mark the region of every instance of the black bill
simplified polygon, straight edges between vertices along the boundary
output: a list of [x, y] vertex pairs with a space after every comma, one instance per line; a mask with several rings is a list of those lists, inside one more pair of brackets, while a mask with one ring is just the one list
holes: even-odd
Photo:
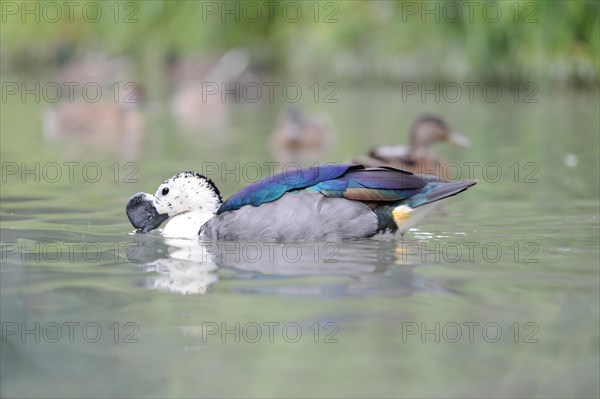
[[159, 214], [153, 204], [152, 195], [145, 193], [137, 193], [127, 202], [126, 211], [127, 215], [132, 225], [139, 230], [137, 232], [146, 233], [157, 228], [168, 218], [168, 214]]

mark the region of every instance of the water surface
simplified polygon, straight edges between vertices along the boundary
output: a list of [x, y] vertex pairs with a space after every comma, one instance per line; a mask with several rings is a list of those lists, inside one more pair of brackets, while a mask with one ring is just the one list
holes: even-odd
[[[276, 161], [265, 144], [281, 104], [233, 104], [228, 125], [218, 132], [181, 132], [165, 110], [166, 104], [149, 104], [145, 110], [148, 126], [139, 158], [117, 157], [100, 149], [74, 149], [73, 145], [43, 141], [41, 134], [41, 104], [9, 102], [2, 106], [1, 280], [2, 342], [2, 397], [107, 397], [225, 397], [359, 397], [598, 396], [599, 310], [598, 94], [540, 92], [538, 103], [516, 103], [507, 96], [497, 103], [476, 102], [440, 103], [403, 102], [396, 90], [342, 87], [339, 104], [302, 104], [329, 114], [337, 126], [338, 145], [320, 161], [342, 162], [351, 155], [362, 153], [375, 143], [403, 143], [413, 116], [426, 112], [444, 114], [452, 126], [471, 138], [474, 147], [468, 151], [441, 146], [437, 150], [468, 173], [470, 164], [479, 185], [445, 203], [405, 237], [386, 235], [351, 242], [284, 245], [164, 240], [157, 231], [144, 236], [134, 235], [123, 210], [128, 197], [139, 191], [153, 192], [161, 181], [182, 170], [210, 171], [225, 197], [249, 183], [243, 165]], [[56, 161], [63, 175], [55, 180], [49, 165]], [[78, 162], [71, 180], [64, 162]], [[24, 175], [22, 167], [32, 168], [39, 161], [39, 171]]]

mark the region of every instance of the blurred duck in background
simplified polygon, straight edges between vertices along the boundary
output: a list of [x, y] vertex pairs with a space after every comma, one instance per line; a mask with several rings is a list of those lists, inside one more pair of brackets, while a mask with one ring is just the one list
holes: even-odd
[[112, 57], [102, 52], [92, 52], [78, 59], [73, 59], [73, 49], [65, 45], [58, 48], [56, 56], [58, 66], [57, 77], [58, 83], [75, 82], [82, 86], [88, 83], [94, 83], [99, 85], [104, 89], [112, 85], [116, 82], [125, 81], [129, 78], [130, 79], [134, 76], [133, 69], [134, 63], [132, 59], [126, 56]]
[[445, 167], [447, 163], [436, 155], [431, 147], [437, 142], [445, 142], [465, 148], [470, 148], [470, 140], [461, 134], [452, 131], [448, 125], [441, 117], [432, 115], [423, 115], [414, 121], [410, 130], [410, 146], [401, 145], [391, 146], [379, 146], [374, 148], [366, 155], [353, 158], [352, 162], [360, 163], [371, 167], [380, 166], [388, 166], [401, 169], [420, 174], [433, 174], [446, 179], [452, 179]]
[[184, 133], [203, 129], [218, 130], [226, 124], [228, 119], [228, 102], [236, 97], [230, 92], [234, 87], [233, 82], [237, 79], [247, 70], [250, 60], [249, 52], [245, 49], [232, 49], [218, 58], [210, 57], [195, 57], [184, 59], [173, 58], [168, 61], [167, 74], [168, 80], [177, 87], [171, 101], [171, 112]]
[[219, 56], [204, 54], [191, 54], [183, 56], [171, 48], [168, 52], [165, 59], [165, 79], [168, 84], [173, 87], [190, 80], [201, 80], [212, 70], [219, 61]]
[[68, 151], [72, 153], [80, 153], [91, 150], [96, 151], [116, 152], [120, 156], [129, 159], [138, 157], [145, 127], [145, 118], [140, 108], [141, 94], [141, 88], [129, 81], [120, 92], [120, 97], [118, 101], [105, 99], [97, 102], [92, 102], [81, 99], [76, 99], [72, 102], [64, 103], [46, 109], [43, 116], [43, 136], [46, 141], [64, 142]]
[[273, 153], [279, 162], [296, 162], [303, 166], [313, 161], [317, 161], [316, 157], [321, 155], [332, 147], [335, 141], [335, 133], [331, 121], [323, 115], [304, 113], [297, 105], [290, 105], [283, 110], [278, 123], [274, 131], [272, 132], [270, 142]]

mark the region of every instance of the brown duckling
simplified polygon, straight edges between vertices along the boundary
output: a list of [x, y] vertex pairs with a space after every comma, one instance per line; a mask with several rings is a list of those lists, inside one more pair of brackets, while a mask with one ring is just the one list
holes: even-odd
[[285, 110], [276, 128], [272, 133], [271, 138], [271, 146], [274, 151], [279, 152], [314, 152], [324, 150], [330, 148], [334, 141], [335, 136], [331, 125], [328, 119], [320, 115], [309, 115], [305, 114], [296, 106], [289, 106]]
[[240, 48], [229, 50], [217, 59], [212, 59], [207, 56], [204, 64], [198, 64], [194, 75], [193, 61], [189, 66], [182, 62], [176, 75], [173, 69], [171, 79], [177, 83], [171, 102], [171, 112], [183, 132], [190, 133], [205, 129], [218, 131], [226, 125], [229, 117], [230, 102], [234, 100], [235, 96], [229, 95], [223, 90], [231, 90], [235, 85], [231, 84], [247, 70], [250, 60], [250, 53], [245, 49]]
[[56, 80], [61, 83], [76, 82], [80, 85], [79, 88], [87, 83], [93, 83], [108, 87], [120, 81], [130, 81], [134, 75], [134, 62], [130, 57], [124, 56], [112, 57], [105, 53], [99, 52], [94, 52], [77, 59], [69, 59], [70, 53], [65, 56], [65, 60], [61, 61], [57, 73]]
[[73, 102], [60, 104], [46, 109], [43, 115], [43, 138], [48, 141], [63, 141], [71, 150], [87, 149], [116, 151], [125, 156], [135, 158], [138, 154], [145, 127], [145, 119], [139, 105], [140, 97], [140, 90], [138, 86], [135, 92], [117, 102], [109, 101], [89, 102], [79, 99]]
[[365, 156], [356, 157], [352, 161], [373, 167], [378, 166], [389, 166], [421, 174], [433, 174], [445, 178], [451, 178], [445, 168], [447, 163], [441, 159], [433, 152], [432, 147], [436, 142], [443, 141], [466, 148], [470, 147], [470, 140], [461, 134], [452, 131], [446, 122], [440, 117], [432, 115], [423, 115], [414, 121], [410, 130], [410, 146], [401, 145], [391, 146], [379, 146], [374, 148]]

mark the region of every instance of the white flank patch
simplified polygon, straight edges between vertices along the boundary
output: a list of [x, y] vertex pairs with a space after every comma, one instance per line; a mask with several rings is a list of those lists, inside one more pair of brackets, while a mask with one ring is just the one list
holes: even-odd
[[403, 234], [420, 222], [438, 203], [432, 203], [430, 204], [424, 205], [416, 208], [412, 208], [406, 205], [402, 205], [395, 208], [392, 212], [392, 214], [397, 225], [400, 233]]

